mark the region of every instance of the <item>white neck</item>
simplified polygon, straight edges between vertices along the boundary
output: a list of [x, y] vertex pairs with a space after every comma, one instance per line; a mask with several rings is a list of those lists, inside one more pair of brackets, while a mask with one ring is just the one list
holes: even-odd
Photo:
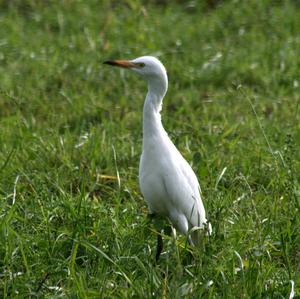
[[163, 98], [167, 91], [168, 83], [167, 76], [165, 73], [165, 76], [161, 78], [149, 78], [148, 83], [148, 92], [145, 100], [143, 112], [143, 147], [147, 146], [146, 141], [153, 136], [160, 134], [166, 134], [161, 121], [161, 117], [160, 112], [162, 108], [162, 104]]

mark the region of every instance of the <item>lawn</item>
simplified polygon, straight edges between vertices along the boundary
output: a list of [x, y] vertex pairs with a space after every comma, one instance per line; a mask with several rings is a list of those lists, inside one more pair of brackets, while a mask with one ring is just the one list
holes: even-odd
[[[93, 1], [66, 1], [2, 0], [0, 4], [0, 298], [294, 298], [300, 298], [300, 72], [300, 5], [297, 1], [243, 0], [213, 1]], [[168, 70], [169, 90], [165, 99], [162, 114], [163, 123], [172, 140], [191, 164], [200, 181], [204, 204], [213, 229], [212, 236], [204, 238], [200, 248], [190, 248], [183, 236], [165, 236], [165, 248], [159, 262], [155, 264], [157, 226], [147, 218], [148, 210], [138, 186], [138, 168], [142, 138], [142, 109], [147, 85], [135, 74], [101, 64], [108, 59], [130, 59], [143, 55], [155, 55], [162, 61]]]

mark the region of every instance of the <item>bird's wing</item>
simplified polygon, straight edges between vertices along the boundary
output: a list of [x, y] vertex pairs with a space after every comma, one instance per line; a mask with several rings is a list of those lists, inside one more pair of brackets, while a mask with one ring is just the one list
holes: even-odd
[[183, 158], [182, 157], [181, 170], [187, 179], [190, 186], [193, 190], [196, 197], [196, 194], [198, 199], [201, 200], [201, 188], [196, 175], [195, 174], [189, 163]]
[[189, 222], [189, 227], [199, 226], [200, 228], [206, 222], [205, 213], [204, 207], [201, 199], [198, 187], [198, 181], [193, 171], [188, 163], [181, 157], [169, 164], [170, 170], [163, 175], [164, 185], [170, 201], [171, 203], [170, 211], [174, 213], [174, 211], [181, 215], [183, 214]]

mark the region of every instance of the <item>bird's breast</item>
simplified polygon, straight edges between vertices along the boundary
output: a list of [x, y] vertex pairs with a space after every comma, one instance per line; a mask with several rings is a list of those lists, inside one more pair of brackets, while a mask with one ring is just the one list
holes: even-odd
[[144, 149], [141, 157], [139, 171], [139, 182], [141, 191], [151, 211], [151, 212], [168, 215], [168, 211], [169, 209], [167, 200], [168, 196], [167, 191], [165, 187], [163, 178], [167, 170], [168, 161], [168, 157], [163, 149], [159, 149], [155, 146]]

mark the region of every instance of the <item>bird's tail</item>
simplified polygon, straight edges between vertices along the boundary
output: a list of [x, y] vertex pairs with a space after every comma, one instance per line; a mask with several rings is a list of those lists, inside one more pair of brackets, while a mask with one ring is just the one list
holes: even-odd
[[199, 247], [202, 242], [203, 238], [206, 236], [210, 236], [212, 232], [212, 227], [210, 223], [206, 221], [203, 225], [202, 227], [193, 227], [190, 231], [190, 235], [189, 242], [193, 245]]

